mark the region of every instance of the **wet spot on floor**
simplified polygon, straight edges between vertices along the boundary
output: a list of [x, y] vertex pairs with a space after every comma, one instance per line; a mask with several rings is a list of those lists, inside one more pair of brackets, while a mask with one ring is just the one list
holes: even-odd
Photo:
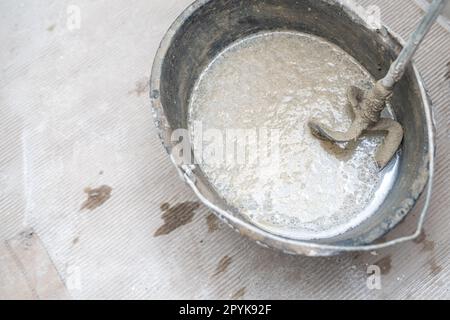
[[443, 267], [437, 263], [436, 258], [433, 256], [428, 262], [428, 263], [430, 267], [430, 272], [433, 277], [438, 275], [443, 269]]
[[427, 263], [429, 263], [428, 264], [430, 268], [430, 272], [432, 276], [437, 276], [443, 269], [443, 267], [437, 263], [437, 261], [434, 255], [435, 246], [435, 242], [431, 240], [428, 239], [428, 235], [426, 234], [425, 230], [423, 230], [420, 236], [416, 239], [413, 241], [417, 244], [421, 244], [423, 246], [421, 251], [430, 252], [430, 257]]
[[423, 243], [423, 251], [428, 251], [426, 252], [433, 251], [435, 247], [435, 242], [430, 240], [425, 240]]
[[353, 254], [352, 255], [352, 259], [355, 260], [359, 259], [361, 257], [361, 253], [357, 252]]
[[418, 244], [422, 244], [423, 247], [422, 250], [428, 252], [433, 251], [435, 247], [435, 242], [431, 240], [428, 239], [428, 235], [426, 234], [425, 230], [423, 230], [419, 237], [414, 240], [415, 243]]
[[87, 188], [83, 191], [87, 194], [88, 198], [82, 205], [80, 210], [84, 210], [86, 209], [91, 211], [96, 209], [101, 206], [109, 200], [113, 189], [110, 187], [105, 185], [95, 189]]
[[219, 228], [219, 220], [215, 214], [211, 213], [206, 218], [206, 220], [208, 228], [208, 232], [211, 233], [212, 233], [218, 230]]
[[219, 263], [213, 276], [217, 276], [222, 273], [223, 273], [227, 270], [230, 265], [232, 261], [232, 258], [229, 256], [224, 256], [219, 262]]
[[427, 235], [426, 234], [425, 230], [422, 230], [421, 234], [417, 238], [413, 240], [414, 243], [419, 244], [423, 242], [425, 240], [426, 240]]
[[242, 288], [233, 294], [231, 297], [232, 300], [238, 300], [244, 297], [246, 293], [246, 287], [244, 287]]
[[194, 219], [195, 212], [201, 205], [197, 202], [184, 202], [171, 207], [169, 204], [165, 203], [161, 206], [161, 210], [163, 211], [162, 218], [164, 220], [164, 224], [155, 232], [154, 236], [157, 237], [169, 234], [178, 228], [185, 225], [189, 224]]
[[144, 78], [136, 82], [135, 87], [133, 90], [129, 91], [129, 94], [134, 94], [138, 96], [139, 97], [142, 95], [147, 94], [145, 93], [149, 92], [149, 80], [148, 78]]
[[390, 255], [386, 256], [374, 263], [380, 268], [382, 276], [383, 275], [387, 275], [390, 271], [392, 267], [392, 260]]

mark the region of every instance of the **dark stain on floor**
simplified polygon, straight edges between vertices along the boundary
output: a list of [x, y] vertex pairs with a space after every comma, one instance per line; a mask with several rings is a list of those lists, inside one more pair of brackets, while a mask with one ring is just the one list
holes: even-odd
[[148, 78], [144, 78], [136, 82], [135, 87], [133, 90], [129, 91], [129, 94], [135, 94], [139, 97], [144, 94], [148, 93], [149, 91], [149, 80]]
[[72, 244], [73, 242], [73, 246], [74, 245], [78, 244], [80, 239], [78, 238], [80, 237], [75, 237], [77, 238], [73, 239]]
[[169, 234], [178, 228], [192, 222], [196, 211], [201, 205], [197, 202], [184, 202], [171, 207], [167, 202], [160, 206], [162, 211], [163, 211], [162, 218], [164, 220], [164, 224], [155, 232], [154, 236], [157, 237]]
[[387, 275], [390, 271], [392, 267], [392, 260], [390, 255], [388, 255], [384, 257], [376, 262], [375, 261], [375, 265], [376, 265], [380, 268], [382, 276], [383, 275]]
[[435, 242], [430, 240], [425, 240], [423, 243], [423, 249], [421, 250], [429, 252], [434, 250], [435, 248]]
[[433, 251], [435, 247], [435, 242], [431, 240], [428, 239], [428, 235], [426, 234], [425, 230], [423, 230], [419, 237], [414, 240], [415, 243], [418, 244], [422, 244], [423, 246], [422, 250], [428, 252], [429, 252]]
[[444, 77], [446, 80], [450, 80], [450, 62], [448, 62], [446, 66], [447, 66], [447, 71], [444, 76]]
[[433, 255], [428, 262], [428, 263], [430, 267], [430, 272], [433, 277], [438, 275], [443, 269], [443, 267], [437, 263], [436, 259]]
[[421, 234], [417, 238], [412, 241], [417, 244], [421, 244], [424, 240], [425, 241], [427, 236], [425, 230], [422, 230]]
[[431, 256], [429, 260], [428, 259], [428, 264], [430, 267], [430, 272], [432, 276], [437, 276], [443, 269], [443, 267], [438, 264], [434, 255], [435, 247], [436, 246], [434, 241], [428, 239], [428, 235], [426, 234], [425, 230], [423, 230], [420, 236], [416, 239], [413, 241], [417, 244], [422, 244], [422, 251], [427, 252], [429, 252]]
[[212, 233], [218, 230], [219, 228], [219, 223], [220, 221], [215, 214], [211, 213], [206, 218], [206, 220], [208, 228], [208, 232], [211, 233]]
[[362, 255], [362, 253], [358, 252], [351, 254], [352, 261], [353, 260], [358, 260]]
[[108, 186], [104, 185], [100, 187], [95, 189], [87, 188], [83, 191], [87, 194], [88, 198], [82, 205], [80, 211], [81, 211], [86, 209], [91, 211], [96, 209], [101, 206], [109, 200], [113, 189]]
[[384, 237], [381, 237], [373, 242], [375, 243], [373, 244], [380, 244], [384, 243], [388, 241], [387, 236], [382, 236]]
[[246, 287], [244, 287], [242, 288], [233, 294], [231, 297], [232, 300], [238, 300], [244, 297], [246, 293]]
[[53, 30], [57, 27], [55, 26], [57, 25], [54, 24], [50, 25], [47, 29], [48, 33], [49, 32], [55, 31]]
[[232, 263], [232, 259], [229, 255], [225, 256], [220, 260], [215, 272], [213, 276], [217, 276], [220, 274], [225, 272], [231, 264]]

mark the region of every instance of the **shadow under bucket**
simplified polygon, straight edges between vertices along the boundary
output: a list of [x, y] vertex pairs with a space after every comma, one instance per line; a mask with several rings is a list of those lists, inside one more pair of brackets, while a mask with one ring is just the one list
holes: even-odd
[[[151, 98], [155, 121], [164, 145], [184, 179], [203, 203], [213, 210], [228, 225], [262, 245], [282, 250], [287, 253], [320, 256], [336, 254], [342, 251], [363, 250], [373, 250], [378, 247], [371, 244], [396, 226], [412, 209], [432, 176], [434, 156], [434, 144], [433, 125], [430, 104], [421, 78], [413, 65], [409, 67], [403, 79], [397, 86], [389, 108], [395, 118], [402, 124], [405, 134], [400, 154], [395, 161], [395, 178], [383, 201], [363, 221], [341, 234], [309, 240], [269, 231], [256, 225], [225, 201], [217, 192], [199, 165], [178, 163], [173, 156], [174, 148], [180, 143], [171, 136], [178, 129], [188, 129], [189, 123], [190, 102], [195, 86], [205, 69], [225, 50], [239, 41], [258, 34], [270, 32], [299, 32], [319, 37], [339, 47], [352, 57], [376, 79], [383, 77], [402, 48], [400, 41], [383, 27], [378, 29], [371, 27], [347, 2], [326, 0], [295, 1], [291, 0], [199, 0], [189, 7], [173, 24], [163, 40], [155, 58], [151, 79]], [[418, 235], [426, 211], [425, 207], [415, 235], [400, 241], [409, 240]], [[427, 197], [432, 190], [430, 181]]]

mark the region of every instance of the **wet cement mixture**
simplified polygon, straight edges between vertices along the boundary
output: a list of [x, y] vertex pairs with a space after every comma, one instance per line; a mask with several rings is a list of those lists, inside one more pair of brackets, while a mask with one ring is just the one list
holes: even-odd
[[[352, 86], [368, 89], [374, 85], [374, 79], [360, 64], [340, 48], [320, 38], [296, 32], [271, 32], [254, 35], [237, 42], [218, 55], [206, 69], [198, 80], [190, 101], [189, 126], [197, 161], [215, 189], [228, 203], [255, 224], [271, 232], [299, 239], [313, 239], [334, 236], [345, 232], [370, 216], [382, 202], [392, 186], [397, 170], [397, 156], [382, 173], [379, 169], [376, 160], [376, 150], [383, 141], [382, 136], [372, 135], [349, 144], [345, 150], [328, 142], [316, 140], [308, 126], [309, 119], [319, 119], [326, 125], [345, 132], [352, 122], [352, 114], [348, 111], [348, 88]], [[235, 135], [236, 131], [246, 132], [243, 140]], [[392, 117], [388, 108], [383, 117]], [[224, 147], [217, 149], [217, 142]], [[245, 161], [238, 161], [241, 155]], [[217, 154], [223, 153], [222, 160]]]

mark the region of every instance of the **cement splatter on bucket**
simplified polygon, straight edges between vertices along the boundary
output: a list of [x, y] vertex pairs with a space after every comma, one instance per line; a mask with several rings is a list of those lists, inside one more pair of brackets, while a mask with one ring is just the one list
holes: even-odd
[[[328, 255], [350, 250], [369, 250], [414, 238], [420, 231], [426, 211], [425, 206], [416, 234], [386, 244], [369, 245], [396, 226], [412, 209], [432, 174], [434, 149], [432, 116], [430, 106], [421, 80], [412, 64], [396, 89], [394, 96], [384, 115], [400, 122], [406, 131], [401, 151], [381, 173], [373, 161], [373, 153], [382, 138], [376, 136], [365, 138], [358, 144], [343, 151], [335, 146], [314, 139], [305, 125], [310, 117], [318, 116], [329, 121], [339, 119], [339, 125], [346, 126], [351, 121], [345, 112], [345, 89], [350, 85], [368, 87], [384, 74], [401, 49], [400, 42], [383, 27], [373, 28], [350, 7], [339, 1], [235, 1], [203, 0], [195, 3], [184, 12], [171, 27], [163, 41], [155, 59], [151, 81], [151, 98], [156, 121], [164, 144], [181, 174], [203, 202], [232, 227], [263, 245], [277, 248], [289, 253], [311, 255]], [[265, 163], [248, 148], [254, 146], [257, 155], [261, 155], [261, 140], [271, 141], [277, 137], [273, 159], [263, 152]], [[240, 153], [228, 146], [238, 146], [243, 133], [246, 143]], [[209, 147], [213, 140], [217, 146]]]

